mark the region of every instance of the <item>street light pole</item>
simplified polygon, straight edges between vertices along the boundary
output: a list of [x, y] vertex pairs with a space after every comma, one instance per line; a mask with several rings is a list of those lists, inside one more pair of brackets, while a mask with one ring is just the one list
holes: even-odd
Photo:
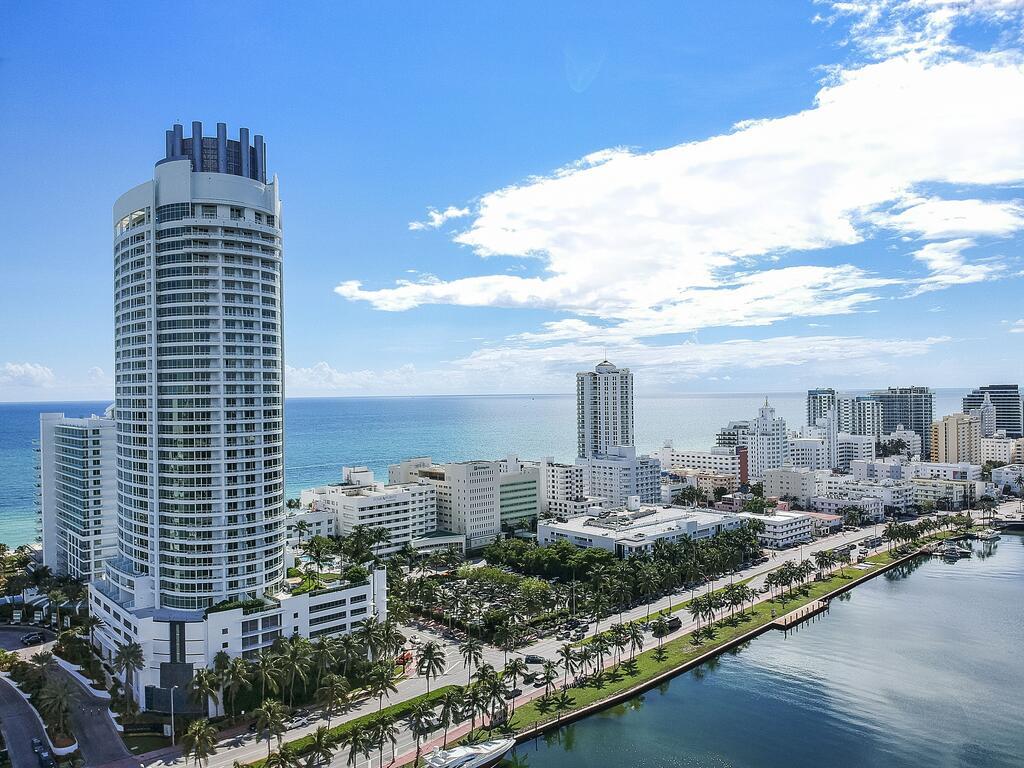
[[174, 693], [179, 686], [175, 685], [171, 687], [170, 698], [171, 739], [171, 746], [175, 746], [175, 734], [174, 711]]

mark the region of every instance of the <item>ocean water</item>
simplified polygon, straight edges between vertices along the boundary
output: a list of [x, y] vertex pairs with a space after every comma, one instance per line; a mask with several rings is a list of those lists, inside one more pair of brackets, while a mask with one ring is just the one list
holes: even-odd
[[[364, 465], [373, 469], [379, 479], [386, 479], [387, 465], [408, 457], [428, 455], [439, 461], [495, 459], [512, 454], [531, 460], [547, 456], [570, 461], [576, 453], [576, 420], [574, 395], [511, 396], [372, 398], [310, 398], [286, 400], [286, 494], [295, 496], [303, 488], [340, 479], [342, 465]], [[0, 403], [0, 541], [12, 546], [32, 541], [35, 536], [35, 501], [37, 474], [33, 441], [38, 439], [38, 418], [40, 412], [62, 412], [71, 417], [103, 412], [109, 402]], [[640, 451], [654, 450], [669, 438], [678, 447], [702, 448], [713, 444], [715, 433], [729, 421], [754, 417], [765, 396], [756, 394], [682, 394], [677, 396], [638, 398], [635, 404], [637, 446]], [[793, 428], [805, 421], [804, 393], [772, 393], [768, 400]], [[963, 390], [939, 390], [936, 395], [935, 413], [942, 414], [958, 411]]]
[[889, 768], [1012, 768], [1024, 765], [1024, 698], [1024, 668], [1016, 657], [1024, 641], [1024, 603], [1019, 599], [1024, 576], [1024, 537], [1010, 534], [991, 544], [975, 544], [976, 557], [950, 564], [939, 560], [922, 560], [913, 572], [883, 574], [833, 602], [829, 612], [787, 634], [775, 630], [756, 638], [736, 653], [728, 653], [632, 700], [516, 748], [519, 764], [535, 768], [586, 768], [609, 765], [637, 768]]

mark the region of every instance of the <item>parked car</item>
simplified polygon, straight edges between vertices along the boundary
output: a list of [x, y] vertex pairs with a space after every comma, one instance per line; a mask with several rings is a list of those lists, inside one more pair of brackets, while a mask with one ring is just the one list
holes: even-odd
[[41, 739], [37, 737], [33, 737], [31, 740], [31, 745], [34, 752], [38, 754], [46, 749]]
[[539, 665], [544, 663], [545, 659], [541, 656], [534, 654], [527, 654], [524, 659], [526, 664], [532, 664]]
[[671, 632], [679, 629], [682, 625], [681, 619], [677, 616], [672, 615], [668, 618], [667, 622], [668, 630]]
[[57, 764], [50, 752], [45, 750], [38, 753], [37, 756], [40, 768], [57, 768]]
[[45, 640], [45, 636], [39, 632], [26, 633], [21, 638], [21, 642], [27, 646], [42, 642]]

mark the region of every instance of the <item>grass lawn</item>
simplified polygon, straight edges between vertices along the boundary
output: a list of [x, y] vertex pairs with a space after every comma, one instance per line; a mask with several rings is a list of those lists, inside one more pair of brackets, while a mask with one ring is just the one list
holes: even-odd
[[170, 746], [170, 739], [159, 734], [153, 733], [142, 733], [138, 734], [127, 734], [123, 735], [123, 740], [127, 748], [131, 753], [136, 755], [163, 748]]

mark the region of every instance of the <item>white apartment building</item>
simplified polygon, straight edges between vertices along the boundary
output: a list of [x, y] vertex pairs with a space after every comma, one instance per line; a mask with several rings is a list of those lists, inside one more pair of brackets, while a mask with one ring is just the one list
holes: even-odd
[[816, 426], [819, 420], [834, 411], [837, 418], [837, 430], [855, 435], [865, 435], [879, 438], [882, 433], [882, 403], [874, 397], [839, 393], [833, 388], [820, 388], [807, 391], [807, 425]]
[[731, 421], [716, 434], [716, 446], [721, 447], [730, 447], [732, 448], [748, 446], [752, 422], [749, 420], [742, 420], [738, 421]]
[[981, 464], [981, 441], [982, 437], [981, 420], [978, 416], [971, 416], [960, 413], [948, 415], [931, 424], [931, 461], [942, 463], [965, 463]]
[[842, 471], [849, 471], [853, 461], [869, 461], [875, 457], [876, 449], [875, 437], [868, 435], [853, 435], [841, 432], [838, 436], [837, 447], [837, 456], [838, 462], [836, 468]]
[[606, 499], [586, 495], [586, 473], [587, 467], [583, 465], [558, 463], [548, 456], [539, 463], [538, 513], [540, 517], [547, 516], [566, 519], [583, 514], [590, 508], [609, 504]]
[[737, 516], [743, 520], [760, 520], [764, 525], [764, 531], [757, 536], [762, 546], [779, 549], [811, 541], [814, 535], [814, 519], [809, 515], [801, 512], [785, 511], [780, 510], [772, 514], [758, 514], [746, 512], [740, 512]]
[[984, 494], [986, 483], [980, 481], [958, 480], [951, 480], [938, 478], [915, 478], [911, 480], [915, 489], [915, 502], [920, 507], [931, 506], [937, 509], [953, 511], [958, 511], [975, 505], [979, 497]]
[[901, 455], [908, 459], [916, 459], [920, 460], [922, 453], [922, 439], [920, 435], [912, 430], [905, 429], [899, 424], [896, 429], [881, 438], [881, 442], [887, 442], [899, 440], [906, 446]]
[[697, 470], [722, 475], [732, 475], [740, 482], [745, 483], [747, 471], [746, 460], [746, 449], [742, 447], [722, 447], [718, 446], [705, 450], [686, 450], [673, 448], [671, 441], [666, 440], [663, 446], [652, 454], [660, 463], [664, 470]]
[[537, 462], [522, 462], [516, 457], [512, 456], [497, 462], [499, 473], [499, 517], [502, 528], [506, 530], [529, 530], [538, 518], [540, 507], [541, 470]]
[[856, 508], [860, 510], [863, 522], [880, 522], [885, 520], [885, 506], [881, 498], [864, 495], [853, 496], [839, 493], [815, 496], [811, 500], [811, 507], [816, 511], [824, 514], [844, 516], [847, 509]]
[[40, 492], [42, 527], [43, 563], [55, 573], [87, 581], [102, 572], [105, 562], [116, 555], [117, 541], [115, 426], [111, 407], [103, 417], [95, 415], [83, 418], [70, 418], [61, 413], [40, 413]]
[[666, 503], [671, 503], [676, 495], [688, 487], [696, 488], [705, 494], [708, 499], [712, 498], [715, 492], [723, 488], [726, 493], [733, 493], [739, 489], [739, 480], [734, 474], [720, 474], [709, 471], [696, 470], [687, 468], [674, 468], [662, 475], [660, 483], [661, 489], [661, 502]]
[[619, 369], [606, 360], [596, 366], [595, 371], [577, 372], [578, 457], [585, 458], [606, 453], [613, 446], [634, 445], [633, 375], [628, 369]]
[[766, 399], [756, 418], [749, 423], [749, 433], [747, 437], [748, 479], [750, 483], [762, 482], [766, 470], [777, 468], [786, 464], [788, 451], [786, 423], [783, 418], [775, 416], [775, 412]]
[[981, 480], [981, 466], [977, 464], [912, 461], [907, 461], [898, 456], [884, 459], [858, 460], [851, 462], [850, 472], [855, 479], [910, 479], [919, 478], [961, 480]]
[[889, 514], [904, 514], [916, 504], [916, 488], [910, 480], [894, 479], [858, 479], [852, 475], [833, 475], [826, 478], [824, 485], [824, 494], [829, 496], [844, 497], [855, 499], [862, 497], [880, 498], [884, 511]]
[[[291, 516], [287, 519], [289, 546], [298, 545], [298, 530], [295, 524], [301, 520], [306, 521], [312, 532], [325, 517], [329, 522], [325, 527], [335, 535], [350, 535], [357, 526], [387, 530], [390, 535], [390, 543], [378, 547], [377, 554], [385, 556], [395, 553], [407, 545], [419, 550], [423, 545], [433, 550], [438, 544], [438, 537], [427, 537], [437, 532], [437, 492], [434, 486], [428, 483], [379, 484], [374, 481], [373, 473], [365, 467], [343, 467], [342, 482], [301, 491], [301, 506], [314, 511]], [[453, 536], [453, 545], [462, 548], [462, 537]]]
[[997, 491], [1002, 492], [1008, 491], [1018, 495], [1022, 493], [1021, 480], [1024, 476], [1024, 463], [1016, 463], [992, 469], [992, 483]]
[[651, 553], [656, 541], [677, 542], [685, 538], [696, 540], [705, 539], [724, 531], [738, 528], [742, 523], [736, 515], [672, 506], [644, 506], [637, 502], [627, 507], [612, 509], [594, 508], [585, 515], [565, 521], [545, 520], [538, 525], [538, 541], [542, 546], [566, 540], [578, 547], [603, 549], [624, 558], [632, 554]]
[[[282, 214], [276, 177], [268, 179], [264, 138], [242, 129], [237, 139], [228, 138], [226, 125], [218, 124], [215, 136], [203, 137], [202, 123], [192, 122], [192, 137], [184, 138], [181, 124], [166, 132], [166, 156], [156, 164], [152, 179], [124, 193], [113, 206], [113, 226], [118, 549], [90, 590], [94, 614], [103, 621], [95, 640], [107, 658], [128, 640], [142, 645], [146, 665], [133, 676], [136, 698], [147, 709], [168, 711], [172, 702], [177, 711], [206, 714], [186, 692], [194, 668], [208, 666], [217, 650], [235, 651], [231, 637], [243, 634], [242, 621], [254, 612], [279, 617], [285, 635], [309, 625], [292, 621], [293, 605], [312, 603], [315, 595], [291, 597], [285, 583], [283, 358], [282, 351]], [[385, 582], [381, 574], [362, 585], [337, 585], [338, 601], [364, 593], [369, 615], [385, 618]], [[349, 631], [357, 622], [322, 623], [332, 631]], [[210, 608], [241, 605], [241, 610], [217, 611], [216, 621], [207, 620]], [[269, 632], [260, 634], [248, 651], [267, 644]]]
[[981, 462], [995, 462], [1005, 464], [1014, 464], [1024, 462], [1024, 438], [1010, 438], [1003, 436], [995, 436], [993, 437], [982, 437], [981, 442]]
[[798, 467], [788, 466], [767, 471], [764, 477], [763, 484], [765, 497], [780, 498], [792, 498], [799, 502], [802, 506], [807, 507], [810, 503], [811, 498], [821, 493], [826, 479], [831, 475], [830, 471], [826, 469], [811, 469], [807, 467]]
[[646, 455], [638, 456], [634, 446], [613, 446], [607, 453], [595, 455], [587, 459], [577, 458], [577, 464], [584, 467], [586, 495], [607, 499], [609, 507], [624, 506], [630, 497], [636, 496], [644, 504], [657, 504], [660, 500], [660, 486], [661, 466], [657, 459]]

